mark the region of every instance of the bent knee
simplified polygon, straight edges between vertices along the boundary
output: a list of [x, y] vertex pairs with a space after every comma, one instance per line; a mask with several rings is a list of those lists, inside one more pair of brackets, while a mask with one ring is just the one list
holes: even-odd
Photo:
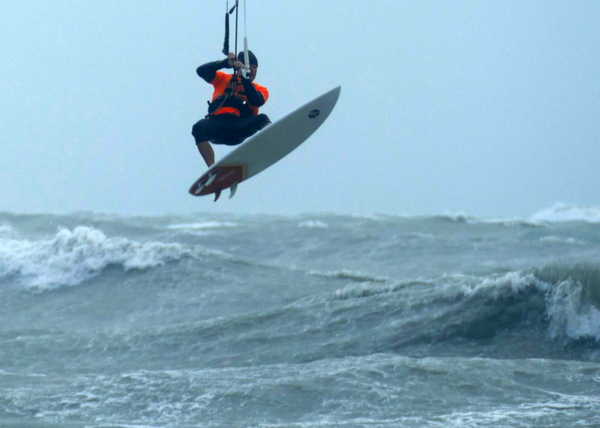
[[201, 120], [193, 125], [191, 132], [192, 136], [197, 140], [201, 137], [204, 132], [204, 127]]
[[271, 123], [270, 118], [265, 114], [261, 114], [257, 116], [256, 127], [257, 131], [262, 129]]
[[261, 122], [267, 123], [271, 123], [271, 121], [269, 117], [265, 114], [260, 114], [256, 117], [261, 120], [259, 121]]

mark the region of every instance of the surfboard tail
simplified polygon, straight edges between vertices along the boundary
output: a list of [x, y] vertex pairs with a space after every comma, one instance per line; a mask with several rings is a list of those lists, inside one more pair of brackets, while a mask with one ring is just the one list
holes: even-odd
[[215, 193], [231, 187], [244, 180], [245, 176], [244, 172], [246, 168], [242, 165], [238, 165], [236, 166], [219, 166], [212, 168], [199, 178], [189, 189], [189, 193], [195, 196], [200, 196]]

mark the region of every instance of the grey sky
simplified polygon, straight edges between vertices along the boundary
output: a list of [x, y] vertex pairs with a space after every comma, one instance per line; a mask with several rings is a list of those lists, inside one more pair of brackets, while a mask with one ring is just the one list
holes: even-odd
[[[257, 80], [271, 89], [271, 98], [263, 110], [275, 120], [332, 87], [342, 84], [342, 96], [330, 118], [310, 140], [273, 167], [239, 186], [237, 197], [213, 203], [210, 198], [189, 197], [187, 188], [205, 169], [189, 131], [194, 122], [204, 115], [211, 88], [194, 74], [197, 65], [221, 58], [225, 1], [107, 0], [102, 1], [26, 0], [4, 4], [0, 22], [0, 45], [3, 58], [0, 109], [2, 211], [65, 212], [83, 210], [124, 213], [230, 212], [243, 213], [305, 213], [310, 212], [416, 214], [456, 212], [485, 216], [526, 216], [560, 201], [581, 205], [600, 205], [597, 164], [600, 157], [600, 59], [600, 3], [594, 0], [564, 1], [488, 1], [306, 0], [300, 1], [248, 0], [248, 38], [261, 63]], [[217, 147], [217, 157], [231, 149]]]

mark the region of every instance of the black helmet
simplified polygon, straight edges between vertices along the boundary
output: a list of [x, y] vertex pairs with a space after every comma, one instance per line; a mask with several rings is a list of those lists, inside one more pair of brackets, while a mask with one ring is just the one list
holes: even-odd
[[[252, 51], [248, 50], [248, 54], [249, 60], [251, 66], [258, 66], [258, 62], [256, 57]], [[244, 51], [240, 51], [238, 55], [238, 61], [245, 63], [245, 58]]]

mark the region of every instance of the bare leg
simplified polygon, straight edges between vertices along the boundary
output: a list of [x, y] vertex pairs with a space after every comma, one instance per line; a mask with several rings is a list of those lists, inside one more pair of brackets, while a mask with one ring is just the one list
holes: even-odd
[[213, 148], [212, 147], [208, 141], [202, 141], [204, 142], [197, 143], [197, 147], [204, 160], [209, 168], [214, 162], [214, 157], [215, 157]]

